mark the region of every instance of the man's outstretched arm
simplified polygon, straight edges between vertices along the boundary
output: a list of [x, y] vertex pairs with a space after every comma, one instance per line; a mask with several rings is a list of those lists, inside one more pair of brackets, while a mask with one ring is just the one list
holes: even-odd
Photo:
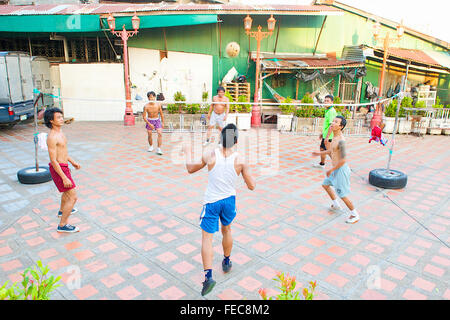
[[186, 167], [187, 171], [191, 174], [196, 172], [200, 170], [205, 167], [208, 161], [206, 154], [202, 154], [202, 158], [200, 163], [193, 163], [191, 157], [191, 149], [190, 145], [185, 144], [184, 146], [183, 144], [183, 152], [185, 153], [186, 161]]

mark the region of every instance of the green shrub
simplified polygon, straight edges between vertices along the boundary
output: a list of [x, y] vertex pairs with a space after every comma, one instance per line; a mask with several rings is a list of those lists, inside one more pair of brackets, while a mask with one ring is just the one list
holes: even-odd
[[[344, 111], [345, 107], [343, 106], [334, 106], [334, 109], [338, 112], [336, 113], [341, 113], [341, 115]], [[335, 96], [337, 97], [334, 97], [333, 103], [336, 104], [341, 104], [342, 102], [340, 97], [339, 96]]]
[[[314, 117], [314, 107], [312, 106], [301, 106], [295, 111], [295, 115], [298, 117], [305, 118], [309, 118]], [[314, 102], [313, 98], [308, 94], [305, 94], [301, 100], [301, 103], [309, 104], [313, 104]]]
[[348, 109], [344, 109], [343, 111], [339, 113], [340, 115], [344, 116], [345, 119], [351, 119], [352, 115], [352, 114]]
[[[229, 108], [229, 112], [237, 112], [237, 106], [239, 105], [231, 104], [230, 104]], [[232, 96], [229, 92], [230, 91], [226, 91], [225, 94], [226, 97], [230, 99], [228, 100], [231, 102], [236, 102]]]
[[312, 104], [314, 103], [314, 99], [307, 93], [308, 94], [305, 94], [303, 98], [301, 100], [302, 103], [308, 104]]
[[[183, 95], [181, 91], [177, 91], [174, 95], [174, 100], [177, 101], [186, 101], [186, 99], [184, 95]], [[178, 112], [181, 112], [186, 106], [186, 104], [184, 103], [176, 103], [175, 105], [177, 106], [178, 110]]]
[[388, 106], [385, 108], [385, 112], [384, 113], [386, 117], [395, 117], [396, 115], [396, 111], [398, 102], [397, 99], [392, 99]]
[[167, 112], [170, 114], [174, 114], [179, 113], [179, 106], [175, 104], [168, 104], [167, 107]]
[[279, 283], [278, 289], [282, 292], [275, 297], [268, 297], [267, 294], [267, 290], [264, 288], [259, 289], [258, 292], [263, 300], [272, 300], [275, 298], [275, 300], [302, 300], [301, 296], [302, 294], [305, 300], [313, 300], [314, 296], [314, 292], [316, 287], [316, 281], [312, 282], [313, 281], [309, 282], [310, 290], [308, 288], [304, 288], [301, 292], [299, 291], [295, 292], [296, 285], [297, 285], [295, 276], [284, 275], [284, 273], [278, 272], [277, 277], [273, 279]]
[[[240, 104], [238, 105], [234, 105], [237, 110], [238, 113], [249, 113], [251, 110], [251, 104]], [[238, 102], [242, 103], [243, 102], [249, 102], [249, 100], [246, 95], [242, 95], [238, 97]], [[231, 107], [229, 108], [231, 109]], [[229, 111], [231, 112], [231, 110]]]
[[[295, 112], [295, 106], [291, 105], [280, 105], [281, 113], [286, 115], [291, 114]], [[293, 99], [289, 96], [283, 100], [283, 103], [292, 103], [293, 101]]]
[[416, 102], [416, 103], [414, 107], [417, 108], [426, 108], [426, 103], [423, 101], [420, 101]]
[[333, 103], [336, 104], [341, 104], [342, 102], [340, 97], [339, 96], [335, 96], [337, 97], [334, 97]]
[[186, 113], [191, 114], [196, 114], [200, 112], [200, 104], [188, 104], [185, 108]]
[[208, 97], [209, 97], [209, 93], [206, 91], [205, 90], [202, 94], [202, 101], [207, 101]]
[[39, 259], [37, 262], [38, 269], [36, 266], [25, 269], [22, 275], [23, 280], [21, 283], [23, 287], [19, 287], [15, 282], [11, 287], [7, 288], [8, 281], [1, 286], [0, 287], [0, 300], [49, 300], [51, 292], [56, 288], [62, 286], [57, 284], [61, 278], [60, 276], [57, 277], [51, 276], [47, 278], [49, 270], [47, 266], [43, 266], [41, 261]]
[[326, 109], [322, 107], [315, 107], [313, 110], [313, 116], [319, 118], [324, 118], [325, 116]]
[[433, 108], [444, 108], [444, 105], [440, 103], [440, 99], [438, 95], [436, 98], [436, 101], [434, 105], [433, 104]]
[[[417, 101], [414, 107], [420, 109], [426, 108], [426, 104], [425, 101]], [[426, 114], [426, 112], [424, 111], [417, 111], [417, 115], [425, 116]]]
[[404, 97], [401, 102], [400, 107], [399, 113], [399, 117], [405, 117], [407, 113], [408, 112], [404, 109], [406, 108], [410, 108], [414, 107], [412, 105], [413, 99], [410, 97]]

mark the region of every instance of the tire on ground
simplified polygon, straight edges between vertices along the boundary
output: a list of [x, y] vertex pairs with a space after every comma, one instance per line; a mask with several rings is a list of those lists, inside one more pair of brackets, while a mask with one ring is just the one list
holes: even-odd
[[48, 167], [45, 166], [39, 167], [39, 171], [36, 171], [36, 169], [33, 165], [33, 167], [30, 167], [22, 169], [17, 172], [17, 177], [20, 183], [25, 184], [37, 184], [47, 182], [51, 180], [52, 180], [52, 178]]
[[374, 186], [387, 189], [400, 189], [405, 187], [407, 183], [407, 175], [401, 172], [396, 170], [379, 169], [375, 169], [369, 172], [369, 183]]

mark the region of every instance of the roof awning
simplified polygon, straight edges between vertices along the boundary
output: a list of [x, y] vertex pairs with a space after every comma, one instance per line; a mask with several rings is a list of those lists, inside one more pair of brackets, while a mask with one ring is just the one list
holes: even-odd
[[128, 3], [119, 3], [115, 4], [111, 3], [75, 4], [59, 4], [25, 5], [21, 6], [15, 5], [4, 5], [0, 6], [0, 15], [46, 15], [50, 14], [67, 15], [88, 14], [95, 15], [111, 13], [117, 15], [132, 15], [135, 11], [138, 16], [145, 15], [177, 14], [219, 14], [224, 15], [228, 14], [243, 15], [249, 14], [254, 15], [318, 15], [322, 16], [331, 15], [344, 15], [342, 10], [325, 5], [297, 5], [275, 4], [245, 4], [241, 3], [211, 4], [197, 4], [193, 3], [181, 4], [169, 4], [164, 1], [159, 3], [146, 3], [142, 4]]
[[[104, 20], [103, 24], [107, 29], [107, 24], [106, 19], [100, 18], [100, 15], [0, 15], [0, 32], [102, 32], [100, 19]], [[197, 14], [188, 14], [184, 15], [162, 15], [140, 16], [140, 29], [162, 27], [182, 26], [215, 23], [217, 22], [217, 14], [211, 14], [199, 15]], [[121, 30], [124, 23], [127, 30], [131, 30], [131, 16], [127, 17], [116, 17], [116, 28]]]
[[[389, 64], [401, 67], [405, 67], [408, 62], [411, 66], [418, 70], [426, 72], [449, 73], [450, 69], [450, 56], [445, 53], [434, 52], [428, 51], [426, 52], [422, 50], [398, 48], [393, 47], [389, 48], [387, 60]], [[367, 59], [382, 62], [383, 60], [384, 51], [383, 49], [366, 46], [368, 48], [364, 50]]]
[[354, 68], [363, 67], [366, 63], [352, 60], [340, 60], [331, 57], [327, 57], [323, 55], [319, 57], [315, 56], [304, 56], [300, 57], [290, 56], [290, 57], [285, 55], [277, 56], [264, 55], [261, 61], [262, 69], [267, 71], [270, 70], [297, 70], [320, 69], [333, 69]]
[[[147, 28], [167, 27], [180, 26], [195, 25], [217, 23], [217, 14], [207, 14], [203, 15], [191, 14], [187, 14], [185, 15], [153, 15], [139, 16], [140, 20], [140, 28], [144, 29]], [[116, 29], [122, 29], [122, 27], [125, 23], [125, 27], [128, 31], [132, 29], [131, 17], [116, 17], [115, 19]], [[107, 27], [108, 26], [106, 18], [102, 18], [103, 26]]]
[[12, 15], [8, 16], [0, 16], [0, 32], [96, 32], [101, 31], [100, 26], [100, 17], [97, 15]]

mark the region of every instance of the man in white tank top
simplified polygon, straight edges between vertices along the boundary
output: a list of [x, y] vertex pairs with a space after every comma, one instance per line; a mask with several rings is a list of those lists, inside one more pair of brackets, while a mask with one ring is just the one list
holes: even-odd
[[249, 165], [235, 152], [234, 147], [238, 140], [238, 130], [234, 124], [229, 124], [223, 128], [221, 135], [221, 146], [213, 150], [209, 147], [203, 154], [201, 163], [191, 163], [191, 148], [186, 145], [182, 148], [186, 155], [186, 168], [189, 173], [197, 172], [208, 165], [208, 184], [204, 198], [204, 204], [200, 218], [200, 226], [202, 229], [202, 247], [201, 251], [205, 277], [203, 284], [202, 294], [203, 296], [210, 292], [216, 283], [212, 277], [213, 247], [212, 242], [213, 238], [213, 234], [219, 230], [219, 220], [222, 225], [221, 229], [223, 236], [222, 242], [224, 253], [224, 258], [222, 262], [222, 268], [225, 273], [230, 272], [232, 265], [230, 258], [233, 242], [231, 232], [231, 224], [236, 215], [236, 207], [235, 200], [237, 179], [241, 173], [247, 186], [250, 190], [254, 190], [256, 184], [255, 179], [251, 176]]

